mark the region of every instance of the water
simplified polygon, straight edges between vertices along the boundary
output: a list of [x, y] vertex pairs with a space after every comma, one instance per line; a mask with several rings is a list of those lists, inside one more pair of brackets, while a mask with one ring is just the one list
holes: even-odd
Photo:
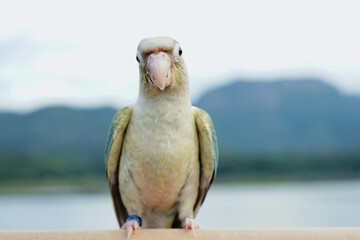
[[[202, 228], [287, 228], [310, 227], [360, 227], [360, 181], [338, 181], [336, 182], [297, 183], [276, 184], [224, 185], [214, 186], [208, 194], [207, 198], [196, 219]], [[55, 194], [43, 195], [0, 195], [0, 230], [26, 230], [101, 229], [118, 229], [118, 227], [109, 194]]]

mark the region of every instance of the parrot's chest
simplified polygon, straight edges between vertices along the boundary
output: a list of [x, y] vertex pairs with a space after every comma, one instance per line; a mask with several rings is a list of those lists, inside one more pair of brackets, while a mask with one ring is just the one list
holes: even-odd
[[127, 130], [123, 152], [121, 161], [128, 165], [129, 169], [140, 194], [142, 202], [145, 208], [150, 208], [162, 211], [169, 211], [177, 201], [180, 191], [184, 186], [189, 175], [194, 171], [199, 171], [199, 165], [198, 158], [199, 154], [198, 145], [198, 139], [194, 119], [191, 111], [187, 116], [179, 116], [172, 118], [169, 116], [157, 116], [152, 117], [133, 114], [132, 118]]

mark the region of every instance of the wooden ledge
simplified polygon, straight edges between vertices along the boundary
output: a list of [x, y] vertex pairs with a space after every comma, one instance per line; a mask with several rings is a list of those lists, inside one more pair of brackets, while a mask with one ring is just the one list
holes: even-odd
[[[132, 235], [131, 240], [175, 240], [196, 239], [207, 240], [230, 240], [234, 239], [245, 240], [300, 240], [309, 239], [313, 240], [317, 239], [326, 240], [360, 240], [360, 228], [306, 228], [304, 229], [224, 229], [212, 230], [204, 229], [196, 230], [196, 236], [193, 236], [192, 231], [188, 231], [181, 229], [142, 229], [133, 236]], [[126, 240], [126, 234], [125, 230], [102, 230], [98, 231], [94, 230], [88, 231], [0, 231], [0, 240], [16, 240], [64, 240], [62, 239], [71, 240]]]

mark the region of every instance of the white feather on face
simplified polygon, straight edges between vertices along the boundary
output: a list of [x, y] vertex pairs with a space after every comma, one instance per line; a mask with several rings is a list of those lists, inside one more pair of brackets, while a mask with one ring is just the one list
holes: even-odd
[[152, 93], [157, 94], [157, 90], [163, 91], [166, 89], [171, 89], [177, 91], [182, 89], [188, 92], [188, 81], [186, 68], [182, 56], [182, 51], [179, 42], [169, 37], [156, 37], [152, 38], [148, 38], [141, 40], [138, 46], [136, 58], [139, 63], [140, 71], [140, 80], [143, 85], [143, 91], [152, 91]]
[[145, 53], [157, 51], [160, 47], [163, 50], [168, 51], [172, 50], [177, 42], [177, 41], [169, 37], [156, 37], [152, 38], [148, 38], [141, 40], [138, 46], [138, 49], [142, 54]]
[[138, 46], [137, 55], [137, 59], [139, 63], [142, 67], [145, 67], [147, 63], [146, 62], [146, 58], [149, 54], [154, 53], [161, 51], [167, 52], [170, 55], [172, 55], [172, 60], [175, 62], [179, 62], [182, 52], [180, 45], [177, 41], [169, 37], [155, 37], [153, 38], [148, 38], [141, 40]]

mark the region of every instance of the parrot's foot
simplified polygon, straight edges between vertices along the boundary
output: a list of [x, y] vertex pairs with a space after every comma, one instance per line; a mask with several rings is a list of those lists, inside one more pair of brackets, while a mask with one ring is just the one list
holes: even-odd
[[139, 225], [139, 222], [135, 220], [127, 220], [123, 226], [122, 225], [122, 229], [126, 229], [127, 231], [127, 240], [129, 240], [131, 236], [134, 232], [134, 235], [138, 229], [141, 229]]
[[189, 229], [190, 231], [190, 228], [193, 232], [193, 236], [196, 236], [196, 234], [195, 230], [200, 228], [198, 224], [194, 221], [196, 220], [187, 217], [186, 219], [185, 217], [184, 223], [183, 225], [185, 229]]

